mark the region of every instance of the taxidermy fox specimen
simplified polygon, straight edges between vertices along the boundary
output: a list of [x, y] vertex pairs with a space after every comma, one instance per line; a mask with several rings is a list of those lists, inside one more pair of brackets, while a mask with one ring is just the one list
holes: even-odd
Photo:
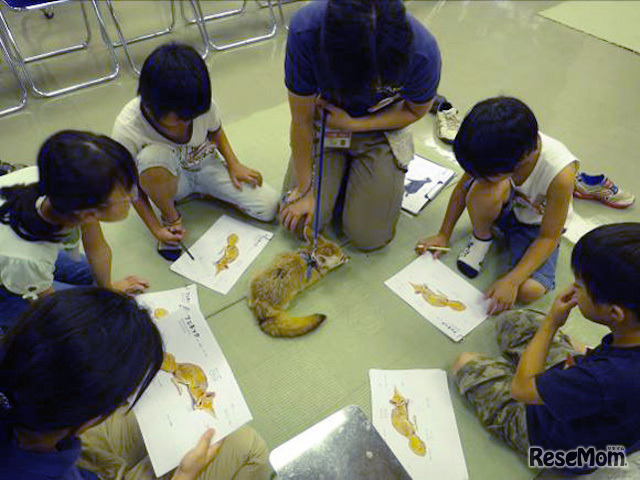
[[[315, 329], [325, 320], [326, 316], [321, 314], [315, 314], [303, 317], [292, 317], [285, 312], [289, 304], [298, 293], [315, 283], [330, 271], [347, 262], [348, 258], [342, 251], [339, 246], [319, 236], [317, 247], [313, 252], [310, 228], [305, 230], [306, 245], [297, 251], [283, 254], [276, 259], [273, 264], [254, 278], [250, 286], [249, 305], [256, 317], [263, 332], [274, 337], [294, 337], [303, 335]], [[310, 276], [307, 274], [310, 266]]]
[[208, 382], [205, 374], [201, 367], [197, 365], [188, 363], [177, 363], [173, 354], [165, 352], [161, 369], [173, 375], [172, 381], [176, 386], [181, 395], [182, 392], [179, 384], [184, 384], [187, 388], [193, 400], [193, 408], [196, 410], [200, 409], [207, 411], [215, 417], [215, 412], [213, 406], [213, 399], [215, 396], [215, 392], [207, 392]]
[[401, 395], [394, 387], [394, 394], [390, 402], [394, 407], [391, 414], [391, 422], [395, 429], [402, 435], [409, 439], [409, 447], [417, 456], [425, 456], [426, 454], [427, 448], [425, 444], [417, 435], [417, 430], [415, 424], [415, 416], [413, 424], [408, 417], [408, 400]]

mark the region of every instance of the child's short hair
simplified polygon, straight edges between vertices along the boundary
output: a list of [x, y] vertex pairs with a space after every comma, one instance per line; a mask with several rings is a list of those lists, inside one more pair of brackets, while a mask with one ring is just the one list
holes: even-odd
[[571, 264], [574, 275], [583, 282], [589, 295], [595, 303], [606, 303], [618, 305], [630, 309], [640, 321], [640, 223], [618, 223], [599, 227], [589, 232], [582, 237], [575, 246], [572, 253]]
[[161, 367], [163, 356], [162, 339], [148, 312], [124, 294], [97, 287], [81, 287], [52, 293], [35, 302], [2, 341], [3, 357], [0, 361], [0, 417], [11, 425], [36, 432], [44, 432], [78, 427], [95, 418], [108, 416], [135, 394], [136, 401]]
[[536, 148], [538, 139], [538, 124], [534, 114], [528, 106], [518, 99], [511, 97], [500, 96], [482, 101], [476, 104], [465, 117], [456, 136], [454, 143], [454, 151], [457, 160], [465, 171], [475, 178], [484, 178], [495, 175], [514, 172], [518, 163]]
[[172, 112], [177, 114], [181, 119], [191, 120], [205, 113], [210, 109], [211, 101], [211, 86], [207, 66], [196, 50], [188, 45], [177, 43], [168, 43], [157, 48], [148, 56], [143, 65], [139, 80], [138, 94], [141, 98], [141, 103], [150, 110], [155, 119], [159, 119]]

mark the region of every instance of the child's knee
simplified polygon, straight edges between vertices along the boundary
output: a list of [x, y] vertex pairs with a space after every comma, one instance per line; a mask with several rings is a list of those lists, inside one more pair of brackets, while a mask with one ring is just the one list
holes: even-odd
[[528, 342], [533, 336], [539, 327], [542, 319], [545, 315], [529, 310], [510, 310], [503, 312], [496, 317], [495, 322], [495, 330], [497, 343], [502, 351], [524, 342]]
[[454, 376], [457, 375], [458, 371], [467, 364], [471, 361], [479, 358], [482, 356], [478, 353], [470, 352], [464, 352], [458, 356], [454, 362], [451, 368], [451, 372]]
[[529, 278], [521, 285], [518, 291], [518, 301], [524, 304], [528, 304], [538, 299], [544, 295], [547, 291], [546, 287], [536, 280], [531, 278]]
[[467, 193], [466, 200], [467, 205], [484, 211], [491, 210], [495, 210], [500, 211], [507, 200], [511, 189], [510, 182], [507, 178], [507, 180], [498, 182], [478, 181], [473, 182]]
[[261, 197], [252, 207], [244, 209], [245, 213], [255, 219], [265, 222], [271, 222], [275, 220], [278, 211], [279, 197], [276, 191], [267, 185], [264, 185], [260, 188], [263, 189]]
[[157, 144], [149, 144], [140, 150], [136, 158], [136, 161], [141, 177], [146, 174], [157, 172], [156, 167], [160, 167], [160, 169], [165, 170], [174, 177], [178, 177], [179, 160], [173, 150], [168, 146]]

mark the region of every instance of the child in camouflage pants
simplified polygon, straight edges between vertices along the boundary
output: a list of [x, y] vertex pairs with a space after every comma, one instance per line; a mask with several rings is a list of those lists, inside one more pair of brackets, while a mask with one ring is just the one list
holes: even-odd
[[[640, 262], [640, 223], [621, 223], [601, 226], [584, 235], [573, 248], [571, 266], [576, 280], [557, 296], [545, 315], [525, 310], [505, 312], [497, 318], [496, 331], [501, 357], [493, 359], [478, 353], [465, 353], [459, 356], [452, 369], [460, 391], [471, 403], [483, 424], [489, 431], [519, 452], [528, 455], [530, 466], [556, 467], [576, 473], [585, 473], [601, 466], [622, 466], [590, 461], [583, 456], [585, 449], [603, 454], [613, 451], [630, 451], [640, 441], [640, 412], [637, 404], [640, 397]], [[607, 327], [610, 331], [595, 348], [587, 350], [559, 332], [576, 305], [587, 320]], [[539, 462], [542, 454], [554, 461]]]
[[[496, 329], [496, 338], [501, 354], [501, 358], [494, 358], [473, 354], [464, 354], [459, 357], [454, 368], [455, 379], [461, 393], [471, 403], [485, 428], [523, 455], [527, 454], [529, 443], [526, 420], [526, 405], [511, 398], [511, 382], [522, 353], [540, 326], [544, 317], [542, 313], [532, 310], [516, 310], [504, 312], [497, 317]], [[553, 341], [545, 364], [546, 368], [566, 360], [567, 357], [583, 353], [580, 345], [573, 346], [566, 334], [559, 333]], [[455, 367], [461, 363], [465, 363], [459, 369]]]

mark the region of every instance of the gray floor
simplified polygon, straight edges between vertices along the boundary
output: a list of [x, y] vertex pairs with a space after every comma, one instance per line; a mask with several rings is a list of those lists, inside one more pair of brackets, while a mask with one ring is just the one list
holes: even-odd
[[[385, 280], [415, 258], [412, 249], [417, 239], [438, 229], [448, 196], [446, 191], [417, 217], [401, 216], [395, 241], [383, 251], [365, 255], [347, 247], [352, 261], [305, 294], [294, 304], [294, 311], [327, 313], [328, 321], [314, 334], [292, 341], [270, 339], [259, 331], [245, 303], [248, 282], [253, 272], [268, 264], [276, 253], [294, 248], [297, 242], [275, 225], [266, 227], [276, 232], [274, 240], [226, 297], [200, 287], [201, 306], [239, 381], [254, 416], [253, 424], [273, 448], [343, 405], [356, 404], [370, 414], [370, 396], [367, 373], [369, 368], [447, 368], [461, 351], [496, 352], [489, 319], [458, 345], [450, 341], [382, 285]], [[640, 141], [636, 121], [640, 105], [640, 62], [636, 54], [540, 17], [537, 12], [558, 2], [546, 1], [410, 1], [407, 6], [438, 38], [444, 61], [440, 91], [464, 113], [478, 100], [501, 93], [520, 97], [533, 108], [543, 131], [564, 141], [580, 159], [585, 172], [606, 172], [626, 189], [638, 190]], [[281, 31], [273, 40], [212, 55], [208, 59], [215, 97], [220, 106], [229, 138], [241, 161], [260, 169], [269, 183], [280, 186], [288, 157], [288, 112], [282, 72], [286, 35]], [[40, 144], [49, 134], [68, 127], [109, 133], [117, 112], [135, 94], [136, 80], [121, 57], [123, 72], [116, 81], [50, 100], [30, 98], [27, 109], [0, 119], [0, 159], [33, 163]], [[517, 456], [494, 440], [482, 429], [471, 411], [452, 388], [453, 402], [470, 476], [473, 480], [526, 479], [536, 475]], [[168, 270], [168, 265], [155, 254], [153, 240], [134, 213], [123, 223], [104, 226], [113, 251], [115, 276], [138, 274], [150, 278], [152, 291], [185, 285], [187, 281]], [[32, 46], [70, 38], [75, 16], [61, 7], [48, 23], [36, 13], [14, 20], [23, 40]], [[86, 64], [97, 71], [104, 68], [106, 54], [99, 45], [73, 59], [55, 59], [36, 71], [46, 85], [65, 83], [70, 78], [88, 73]], [[116, 2], [128, 32], [135, 35], [168, 19], [166, 2]], [[433, 137], [434, 118], [430, 115], [413, 126], [418, 152], [456, 169], [450, 149]], [[194, 201], [182, 207], [191, 244], [221, 213], [235, 214], [224, 206]], [[213, 33], [223, 42], [233, 36], [265, 29], [265, 12], [252, 9], [246, 17], [226, 20]], [[595, 203], [575, 201], [576, 212], [608, 221], [640, 221], [637, 207], [618, 212]], [[603, 331], [573, 313], [566, 330], [590, 344], [597, 342]], [[498, 273], [501, 257], [498, 251], [489, 258], [487, 271], [472, 283], [484, 289]], [[572, 281], [568, 261], [571, 245], [563, 241], [558, 270], [559, 286]], [[0, 102], [14, 101], [5, 70], [0, 70]], [[470, 228], [466, 218], [455, 231], [453, 251], [459, 250]], [[135, 45], [133, 52], [138, 62], [164, 38]], [[180, 26], [172, 38], [198, 43], [194, 30]], [[285, 6], [287, 16], [300, 6], [299, 2]], [[535, 306], [545, 308], [552, 299], [550, 294]], [[454, 253], [443, 259], [453, 267]], [[203, 2], [209, 10], [214, 2]]]

